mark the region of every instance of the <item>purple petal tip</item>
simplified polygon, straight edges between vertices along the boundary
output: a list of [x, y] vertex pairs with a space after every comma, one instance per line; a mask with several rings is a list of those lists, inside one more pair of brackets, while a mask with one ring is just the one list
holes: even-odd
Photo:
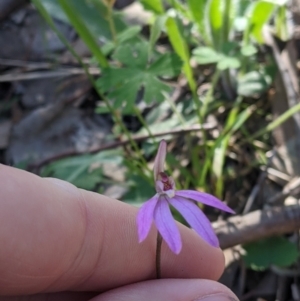
[[154, 173], [154, 179], [157, 180], [158, 178], [159, 173], [164, 171], [164, 164], [166, 156], [167, 150], [167, 144], [165, 140], [162, 140], [160, 143], [155, 160], [154, 165], [154, 169], [153, 167]]

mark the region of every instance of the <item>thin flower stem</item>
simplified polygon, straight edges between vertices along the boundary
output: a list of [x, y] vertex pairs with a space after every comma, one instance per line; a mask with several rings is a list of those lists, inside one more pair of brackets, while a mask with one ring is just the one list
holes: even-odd
[[158, 231], [157, 235], [157, 239], [156, 252], [156, 277], [157, 279], [161, 279], [161, 249], [162, 241], [162, 237]]

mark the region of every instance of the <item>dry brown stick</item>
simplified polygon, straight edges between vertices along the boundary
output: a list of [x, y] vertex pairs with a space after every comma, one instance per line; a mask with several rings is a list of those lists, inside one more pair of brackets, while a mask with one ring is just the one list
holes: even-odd
[[248, 243], [271, 236], [289, 233], [294, 231], [300, 228], [300, 206], [296, 205], [291, 206], [281, 207], [275, 207], [268, 209], [254, 211], [243, 216], [233, 216], [226, 221], [216, 222], [212, 224], [219, 239], [221, 248], [224, 249], [232, 247], [236, 245]]

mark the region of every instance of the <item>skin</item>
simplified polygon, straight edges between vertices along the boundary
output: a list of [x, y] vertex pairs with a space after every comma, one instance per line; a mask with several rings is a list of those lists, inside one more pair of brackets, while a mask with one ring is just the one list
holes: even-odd
[[91, 300], [97, 301], [130, 300], [170, 300], [174, 301], [199, 300], [209, 295], [214, 300], [232, 300], [236, 299], [232, 292], [217, 282], [224, 269], [224, 258], [221, 250], [210, 246], [205, 242], [192, 230], [179, 224], [183, 245], [181, 253], [175, 256], [163, 242], [161, 262], [163, 279], [155, 280], [155, 263], [156, 231], [154, 226], [144, 243], [138, 244], [136, 221], [137, 208], [102, 195], [78, 189], [69, 183], [51, 178], [44, 179], [30, 173], [2, 165], [0, 166], [0, 300]]

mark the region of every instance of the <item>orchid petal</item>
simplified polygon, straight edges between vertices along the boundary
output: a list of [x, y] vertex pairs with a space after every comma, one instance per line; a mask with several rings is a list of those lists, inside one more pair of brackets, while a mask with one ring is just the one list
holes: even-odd
[[157, 180], [155, 183], [155, 188], [157, 193], [162, 193], [164, 190], [164, 186], [162, 182], [163, 181]]
[[179, 211], [184, 218], [187, 222], [199, 235], [201, 237], [207, 242], [214, 247], [219, 247], [219, 242], [217, 237], [212, 227], [210, 222], [205, 215], [198, 206], [191, 201], [181, 197], [176, 196], [168, 201], [173, 206], [174, 206], [177, 211]]
[[215, 197], [209, 194], [201, 192], [189, 190], [178, 190], [180, 191], [176, 191], [176, 196], [182, 197], [194, 200], [195, 201], [203, 203], [203, 204], [211, 206], [230, 213], [236, 213], [224, 203]]
[[154, 214], [155, 206], [156, 208], [159, 199], [159, 195], [156, 195], [150, 199], [142, 205], [138, 212], [137, 219], [138, 232], [139, 242], [142, 242], [147, 236], [151, 228], [152, 223]]
[[154, 220], [157, 228], [159, 232], [169, 247], [175, 254], [179, 254], [182, 248], [182, 244], [179, 230], [175, 222], [170, 210], [169, 205], [165, 197], [161, 196], [157, 205], [154, 212]]
[[153, 167], [154, 173], [154, 179], [157, 180], [158, 178], [159, 173], [164, 171], [164, 164], [166, 156], [167, 149], [167, 145], [165, 140], [162, 140], [160, 143], [157, 153], [154, 163], [154, 169]]

